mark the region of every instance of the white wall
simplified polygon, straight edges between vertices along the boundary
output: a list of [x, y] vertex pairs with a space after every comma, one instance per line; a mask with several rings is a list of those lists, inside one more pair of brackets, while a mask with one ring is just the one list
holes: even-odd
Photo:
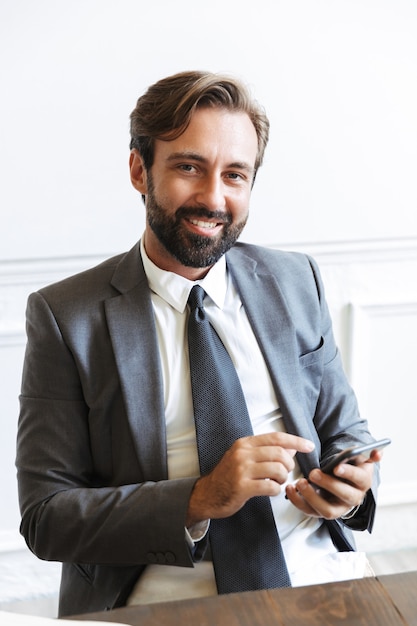
[[127, 175], [128, 117], [137, 99], [150, 83], [172, 72], [193, 68], [232, 72], [246, 79], [268, 112], [272, 125], [271, 144], [253, 196], [253, 215], [244, 238], [264, 243], [391, 237], [417, 234], [415, 169], [417, 157], [417, 89], [416, 85], [417, 5], [414, 0], [220, 0], [194, 3], [182, 0], [72, 0], [3, 0], [0, 6], [1, 81], [1, 209], [7, 224], [7, 236], [1, 239], [0, 259], [9, 259], [96, 253], [125, 249], [141, 231], [144, 213], [136, 194], [131, 190]]
[[[395, 441], [385, 457], [379, 521], [369, 549], [399, 546], [391, 531], [393, 520], [402, 519], [401, 547], [417, 545], [416, 526], [417, 489], [412, 464], [416, 434], [416, 405], [414, 353], [417, 346], [417, 35], [417, 3], [413, 0], [216, 0], [207, 2], [119, 0], [4, 0], [0, 5], [0, 175], [0, 394], [2, 401], [0, 452], [0, 488], [5, 500], [0, 519], [0, 587], [13, 555], [9, 551], [19, 549], [14, 453], [17, 406], [24, 341], [24, 308], [28, 292], [131, 246], [143, 230], [143, 207], [128, 178], [129, 115], [139, 95], [156, 80], [176, 71], [198, 68], [233, 73], [246, 80], [265, 107], [272, 123], [270, 144], [253, 193], [251, 218], [242, 239], [256, 243], [305, 250], [315, 255], [323, 271], [339, 344], [364, 412], [378, 435], [392, 436]], [[46, 587], [53, 592], [48, 576]]]

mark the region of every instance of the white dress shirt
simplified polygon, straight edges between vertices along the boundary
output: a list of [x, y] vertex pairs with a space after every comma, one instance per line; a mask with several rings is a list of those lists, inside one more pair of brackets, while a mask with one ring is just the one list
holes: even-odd
[[[179, 478], [199, 475], [199, 468], [189, 371], [187, 332], [188, 309], [187, 304], [189, 293], [195, 284], [201, 284], [207, 295], [204, 302], [206, 314], [230, 354], [240, 380], [255, 434], [286, 430], [266, 365], [238, 294], [227, 271], [224, 256], [208, 273], [204, 279], [194, 282], [176, 274], [162, 270], [153, 264], [146, 254], [142, 240], [141, 253], [151, 292], [163, 375], [167, 440], [168, 472], [169, 478]], [[279, 496], [270, 498], [288, 569], [293, 586], [361, 577], [364, 570], [364, 557], [361, 553], [337, 552], [322, 521], [305, 515], [285, 499], [285, 484]], [[147, 566], [131, 595], [129, 605], [217, 594], [211, 562], [200, 562], [193, 568], [158, 565]], [[301, 475], [298, 463], [288, 477], [288, 482], [295, 482]]]

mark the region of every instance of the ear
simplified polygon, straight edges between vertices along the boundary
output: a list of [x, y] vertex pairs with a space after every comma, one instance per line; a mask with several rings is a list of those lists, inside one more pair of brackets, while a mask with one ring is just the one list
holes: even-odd
[[130, 154], [129, 163], [130, 172], [130, 176], [133, 187], [143, 195], [147, 195], [147, 174], [146, 170], [144, 166], [143, 160], [139, 152], [135, 149], [133, 149]]

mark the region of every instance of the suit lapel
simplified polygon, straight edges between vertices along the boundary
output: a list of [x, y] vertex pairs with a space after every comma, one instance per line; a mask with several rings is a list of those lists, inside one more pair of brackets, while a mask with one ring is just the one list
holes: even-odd
[[[315, 441], [316, 447], [319, 442], [312, 421], [312, 416], [306, 416], [302, 392], [300, 388], [299, 356], [295, 328], [277, 277], [266, 271], [261, 271], [254, 260], [243, 254], [238, 263], [230, 263], [228, 266], [240, 295], [249, 320], [266, 362], [282, 413], [287, 432]], [[298, 460], [304, 473], [308, 473], [310, 469], [318, 463], [317, 452], [313, 451], [310, 455], [298, 455]]]
[[[163, 384], [159, 360], [159, 354], [150, 293], [140, 256], [139, 243], [121, 262], [115, 272], [112, 283], [119, 291], [119, 295], [106, 301], [105, 307], [108, 324], [132, 436], [143, 473], [147, 479], [158, 480], [167, 478], [166, 436], [163, 397]], [[279, 277], [265, 270], [260, 270], [256, 261], [237, 250], [231, 250], [227, 256], [227, 263], [270, 373], [287, 431], [318, 442], [311, 415], [306, 417], [302, 394], [299, 384], [299, 356], [294, 325], [279, 283]], [[317, 456], [314, 450], [310, 455], [299, 455], [299, 462], [305, 474], [313, 466], [317, 466]]]
[[121, 262], [114, 275], [112, 283], [121, 293], [105, 302], [106, 315], [133, 441], [144, 478], [152, 480], [160, 480], [167, 477], [166, 437], [163, 398], [163, 385], [160, 367], [157, 340], [150, 294], [137, 245]]

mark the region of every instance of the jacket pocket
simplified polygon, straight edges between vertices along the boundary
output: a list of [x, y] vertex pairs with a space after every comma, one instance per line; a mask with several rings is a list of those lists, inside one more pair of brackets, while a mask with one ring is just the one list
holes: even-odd
[[302, 368], [310, 367], [317, 364], [323, 364], [324, 356], [324, 341], [323, 337], [321, 337], [319, 345], [314, 351], [306, 353], [301, 355], [299, 361]]

